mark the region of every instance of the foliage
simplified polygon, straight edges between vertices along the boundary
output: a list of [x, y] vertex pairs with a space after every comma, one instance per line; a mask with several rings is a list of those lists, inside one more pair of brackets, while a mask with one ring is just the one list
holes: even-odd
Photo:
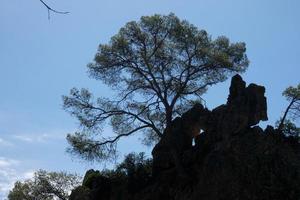
[[283, 96], [285, 96], [287, 100], [291, 102], [291, 107], [289, 109], [289, 113], [291, 116], [291, 117], [295, 119], [300, 117], [300, 84], [297, 85], [299, 86], [293, 87], [291, 86], [286, 89], [283, 93]]
[[[281, 130], [284, 135], [289, 137], [289, 136], [297, 138], [300, 138], [300, 128], [296, 126], [296, 124], [292, 122], [293, 121], [287, 119], [286, 121], [285, 119], [283, 126], [282, 130]], [[278, 127], [280, 122], [281, 121], [277, 121], [276, 123], [276, 127]]]
[[102, 176], [100, 172], [101, 171], [95, 170], [97, 171], [90, 169], [92, 170], [88, 170], [85, 175], [83, 180], [82, 185], [88, 188], [91, 188], [93, 184], [93, 180], [94, 180]]
[[[213, 40], [205, 30], [201, 30], [184, 20], [180, 20], [173, 13], [166, 16], [158, 15], [141, 17], [140, 22], [133, 21], [128, 23], [112, 38], [108, 44], [100, 44], [93, 63], [88, 64], [88, 70], [90, 77], [101, 81], [115, 91], [117, 95], [114, 99], [96, 98], [86, 89], [72, 89], [69, 96], [63, 96], [64, 108], [79, 120], [82, 129], [74, 134], [69, 134], [67, 137], [70, 147], [68, 151], [85, 159], [102, 161], [113, 157], [116, 153], [116, 145], [119, 139], [136, 133], [144, 133], [144, 144], [154, 144], [163, 134], [163, 130], [168, 128], [173, 118], [183, 113], [195, 100], [199, 100], [208, 87], [215, 84], [226, 80], [230, 75], [243, 72], [247, 69], [248, 63], [245, 44], [240, 42], [236, 43], [230, 43], [229, 39], [223, 36]], [[111, 137], [104, 137], [102, 133], [103, 126], [108, 123], [112, 126], [115, 135]]]
[[110, 188], [109, 185], [113, 185], [117, 188], [121, 186], [131, 193], [134, 193], [141, 190], [143, 188], [150, 182], [152, 175], [152, 160], [146, 158], [144, 153], [138, 153], [140, 154], [133, 153], [129, 153], [131, 154], [126, 155], [124, 161], [118, 165], [115, 169], [111, 170], [102, 170], [104, 171], [92, 170], [92, 169], [87, 171], [83, 180], [82, 185], [84, 187], [94, 190], [97, 188], [104, 188], [102, 187]]
[[40, 171], [35, 172], [33, 179], [28, 179], [23, 182], [17, 181], [15, 184], [13, 189], [9, 192], [8, 199], [11, 200], [19, 200], [23, 199], [30, 200], [55, 200], [53, 199], [67, 200], [70, 192], [74, 187], [78, 186], [81, 178], [77, 175], [64, 172], [49, 172], [42, 170], [38, 170]]
[[[32, 196], [36, 193], [31, 190], [33, 184], [32, 183], [32, 182], [27, 181], [23, 183], [22, 183], [19, 181], [17, 181], [14, 185], [14, 187], [10, 192], [8, 196], [8, 199], [11, 200], [30, 199], [28, 200], [34, 199], [34, 196]], [[40, 199], [42, 198], [38, 197], [36, 197]], [[47, 199], [46, 197], [45, 199]]]
[[125, 172], [127, 180], [128, 190], [128, 191], [132, 193], [136, 191], [139, 191], [140, 189], [145, 187], [150, 180], [152, 175], [152, 160], [150, 159], [146, 159], [144, 153], [142, 153], [136, 154], [132, 153], [127, 155], [122, 163], [117, 167], [117, 171]]
[[283, 116], [278, 124], [278, 130], [282, 132], [283, 134], [293, 136], [300, 136], [299, 134], [300, 130], [292, 121], [296, 121], [300, 116], [300, 84], [297, 85], [299, 86], [294, 87], [290, 86], [282, 93], [286, 98], [289, 102], [289, 104], [286, 109]]
[[72, 191], [71, 196], [70, 194], [69, 200], [90, 200], [90, 196], [91, 190], [88, 188], [84, 186], [79, 186], [77, 187], [73, 190]]

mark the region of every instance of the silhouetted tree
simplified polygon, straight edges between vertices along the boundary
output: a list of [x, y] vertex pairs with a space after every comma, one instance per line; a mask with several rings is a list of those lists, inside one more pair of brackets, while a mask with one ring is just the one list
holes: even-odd
[[296, 121], [300, 116], [300, 84], [297, 84], [299, 85], [295, 87], [289, 86], [283, 93], [283, 97], [284, 95], [289, 102], [289, 103], [284, 113], [282, 118], [278, 121], [276, 123], [277, 130], [284, 135], [289, 136], [300, 138], [300, 128], [296, 126], [297, 125], [293, 122]]
[[49, 172], [42, 170], [38, 170], [40, 171], [35, 172], [33, 179], [28, 179], [23, 182], [17, 181], [15, 184], [13, 189], [9, 192], [8, 199], [11, 200], [53, 200], [57, 199], [62, 200], [67, 200], [72, 189], [79, 185], [81, 179], [78, 175], [74, 174], [70, 174], [65, 172]]
[[296, 126], [292, 121], [287, 119], [287, 117], [292, 118], [290, 119], [295, 120], [300, 117], [300, 84], [297, 85], [299, 86], [293, 87], [291, 86], [286, 89], [283, 93], [283, 94], [289, 102], [289, 104], [286, 109], [282, 118], [281, 118], [280, 122], [278, 126], [278, 130], [284, 132], [285, 129], [292, 130], [293, 130], [294, 134], [296, 130], [297, 133], [297, 129], [299, 131]]
[[[112, 37], [109, 44], [100, 44], [93, 63], [88, 64], [88, 70], [90, 77], [101, 81], [118, 93], [114, 99], [100, 98], [94, 99], [91, 93], [86, 89], [72, 89], [69, 96], [63, 96], [64, 108], [79, 120], [82, 130], [73, 134], [68, 134], [67, 139], [71, 146], [68, 151], [90, 160], [107, 160], [116, 154], [116, 144], [120, 138], [137, 133], [144, 133], [144, 142], [150, 144], [163, 136], [163, 129], [169, 130], [171, 121], [189, 107], [193, 101], [201, 99], [201, 95], [206, 92], [208, 86], [224, 81], [233, 74], [244, 72], [249, 64], [245, 53], [246, 48], [244, 43], [230, 43], [229, 39], [223, 36], [213, 40], [205, 30], [200, 30], [185, 20], [181, 21], [173, 13], [166, 16], [158, 15], [141, 17], [140, 22], [133, 21], [128, 23], [120, 29], [119, 33]], [[109, 121], [115, 135], [110, 137], [104, 137], [101, 133], [104, 123]]]
[[[111, 185], [120, 185], [125, 186], [127, 191], [131, 193], [135, 193], [139, 191], [145, 187], [150, 182], [152, 175], [152, 159], [147, 159], [144, 153], [131, 153], [126, 155], [124, 160], [119, 164], [117, 165], [115, 169], [109, 170], [96, 171], [92, 169], [87, 171], [84, 177], [82, 185], [83, 186], [92, 190], [96, 187], [103, 192], [99, 192], [100, 194], [104, 192], [104, 193], [108, 192], [105, 190], [111, 190]], [[107, 189], [102, 190], [105, 186]]]
[[[283, 123], [283, 124], [280, 130], [282, 134], [286, 136], [290, 136], [300, 138], [300, 128], [296, 126], [296, 124], [291, 121], [292, 120], [286, 119]], [[280, 122], [281, 124], [282, 119], [276, 122], [276, 127], [279, 127]]]
[[125, 173], [126, 174], [126, 178], [127, 186], [129, 192], [134, 193], [145, 187], [149, 182], [151, 178], [152, 174], [152, 160], [146, 158], [144, 153], [138, 153], [140, 154], [133, 153], [131, 153], [127, 155], [122, 163], [118, 165], [116, 171], [120, 171]]

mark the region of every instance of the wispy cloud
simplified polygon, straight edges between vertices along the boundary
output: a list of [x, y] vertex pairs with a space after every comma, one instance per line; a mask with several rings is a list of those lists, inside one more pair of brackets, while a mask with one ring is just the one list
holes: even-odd
[[66, 137], [66, 133], [68, 133], [67, 131], [63, 130], [59, 131], [50, 131], [46, 133], [45, 132], [39, 133], [17, 134], [12, 136], [13, 138], [21, 141], [30, 143], [33, 142], [46, 142], [52, 140], [58, 140], [65, 139]]
[[36, 137], [33, 135], [14, 135], [13, 138], [19, 140], [26, 142], [32, 142], [36, 140]]
[[[71, 131], [63, 128], [42, 128], [42, 129], [33, 122], [29, 113], [22, 113], [10, 111], [0, 110], [0, 132], [5, 134], [1, 134], [0, 141], [0, 145], [5, 146], [4, 145], [8, 146], [14, 144], [15, 140], [31, 143], [29, 142], [46, 142], [50, 140], [54, 140], [65, 139], [67, 133]], [[7, 137], [1, 137], [5, 135]], [[8, 140], [8, 136], [9, 138], [9, 143]]]
[[2, 138], [0, 138], [0, 147], [3, 146], [8, 147], [9, 146], [13, 146], [13, 143], [10, 142]]
[[12, 188], [14, 184], [17, 180], [22, 180], [27, 179], [32, 177], [34, 172], [33, 170], [25, 171], [21, 172], [17, 170], [18, 166], [22, 165], [21, 164], [21, 162], [17, 160], [9, 159], [4, 157], [0, 157], [0, 199], [6, 199], [8, 193], [11, 188], [12, 190]]
[[15, 160], [2, 157], [0, 157], [0, 169], [5, 167], [9, 167], [15, 165], [16, 165], [20, 162], [16, 160]]

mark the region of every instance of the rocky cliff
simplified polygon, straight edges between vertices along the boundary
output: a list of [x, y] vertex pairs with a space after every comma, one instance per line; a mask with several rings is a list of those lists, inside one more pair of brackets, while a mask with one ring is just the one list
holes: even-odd
[[163, 138], [154, 148], [152, 152], [153, 157], [152, 174], [149, 180], [142, 182], [136, 190], [129, 191], [121, 179], [108, 177], [100, 173], [96, 176], [91, 176], [91, 170], [87, 173], [83, 185], [72, 192], [71, 200], [94, 200], [99, 199], [116, 200], [155, 200], [160, 199], [169, 200], [219, 200], [223, 199], [248, 200], [300, 200], [300, 145], [296, 139], [285, 137], [269, 125], [265, 130], [256, 125], [262, 120], [267, 120], [267, 106], [264, 87], [254, 84], [247, 85], [240, 76], [236, 75], [232, 79], [227, 103], [212, 110], [208, 110], [198, 103], [187, 112], [173, 121], [169, 132], [164, 134]]

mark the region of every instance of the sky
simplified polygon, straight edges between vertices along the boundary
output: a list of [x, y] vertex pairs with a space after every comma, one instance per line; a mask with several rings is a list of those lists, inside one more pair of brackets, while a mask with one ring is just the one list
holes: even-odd
[[[0, 199], [4, 199], [6, 194], [16, 180], [22, 180], [32, 177], [34, 171], [41, 169], [52, 171], [65, 171], [82, 174], [89, 168], [99, 168], [108, 167], [102, 163], [88, 163], [76, 158], [72, 157], [65, 151], [68, 146], [65, 138], [67, 133], [73, 133], [78, 127], [78, 122], [62, 109], [62, 95], [67, 95], [72, 87], [88, 88], [97, 96], [113, 97], [114, 93], [101, 83], [88, 77], [86, 65], [93, 60], [98, 45], [106, 43], [126, 23], [146, 15], [175, 13], [180, 19], [186, 19], [200, 29], [204, 29], [214, 38], [225, 35], [233, 42], [245, 42], [247, 46], [247, 53], [250, 63], [248, 70], [242, 75], [248, 84], [252, 82], [265, 86], [268, 105], [269, 121], [260, 124], [264, 127], [268, 124], [272, 125], [280, 117], [287, 104], [281, 93], [287, 86], [299, 84], [300, 80], [300, 68], [299, 64], [300, 50], [300, 28], [299, 24], [300, 14], [300, 0], [189, 0], [185, 1], [175, 0], [91, 0], [87, 1], [55, 0], [45, 1], [56, 10], [69, 11], [69, 15], [60, 15], [52, 13], [49, 20], [46, 8], [37, 0], [0, 0], [0, 156]], [[228, 93], [229, 81], [211, 87], [204, 97], [210, 109], [226, 102]], [[120, 141], [119, 151], [123, 154], [135, 151], [145, 151], [149, 153], [152, 149], [140, 145], [138, 137], [133, 137]]]

